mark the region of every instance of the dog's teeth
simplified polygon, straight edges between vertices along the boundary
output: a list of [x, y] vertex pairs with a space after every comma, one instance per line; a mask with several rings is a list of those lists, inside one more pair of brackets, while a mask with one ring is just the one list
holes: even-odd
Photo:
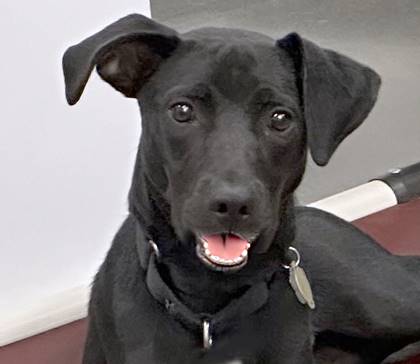
[[244, 250], [241, 254], [241, 256], [245, 258], [245, 256], [246, 258], [248, 254], [247, 250]]
[[209, 249], [205, 249], [204, 253], [205, 253], [206, 256], [210, 256], [211, 254], [210, 250]]
[[251, 246], [251, 244], [249, 243], [247, 243], [246, 247], [248, 250]]
[[220, 261], [220, 258], [217, 256], [211, 255], [210, 257], [213, 261], [218, 262]]
[[234, 265], [238, 263], [233, 259], [229, 259], [228, 261], [227, 259], [227, 264], [230, 265]]
[[234, 263], [239, 263], [243, 261], [243, 257], [238, 257], [234, 259]]
[[203, 246], [206, 250], [208, 247], [208, 243], [207, 242], [203, 240], [202, 243]]

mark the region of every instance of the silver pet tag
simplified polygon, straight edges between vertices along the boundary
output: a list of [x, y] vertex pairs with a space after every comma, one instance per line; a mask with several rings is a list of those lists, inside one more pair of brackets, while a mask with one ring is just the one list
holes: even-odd
[[301, 267], [297, 266], [292, 266], [296, 263], [292, 261], [292, 264], [289, 270], [289, 282], [294, 291], [299, 302], [303, 304], [307, 304], [311, 309], [315, 309], [315, 304], [310, 284], [307, 277], [305, 271]]
[[311, 286], [304, 270], [304, 269], [299, 266], [300, 260], [300, 255], [298, 251], [293, 247], [289, 247], [289, 250], [291, 250], [297, 255], [297, 260], [292, 262], [289, 266], [284, 267], [289, 270], [289, 282], [291, 286], [294, 291], [297, 298], [300, 303], [308, 305], [311, 309], [315, 309], [315, 304], [312, 291]]

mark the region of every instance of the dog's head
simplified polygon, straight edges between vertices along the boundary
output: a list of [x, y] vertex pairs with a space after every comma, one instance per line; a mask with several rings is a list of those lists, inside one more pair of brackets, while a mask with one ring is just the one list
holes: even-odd
[[181, 34], [140, 15], [130, 15], [114, 23], [98, 33], [67, 50], [63, 61], [67, 100], [71, 105], [77, 102], [95, 65], [100, 77], [126, 96], [137, 99], [141, 107], [143, 125], [139, 156], [141, 171], [170, 207], [170, 223], [181, 241], [196, 241], [196, 251], [201, 260], [214, 269], [236, 269], [246, 264], [248, 251], [263, 252], [267, 250], [279, 229], [281, 214], [302, 177], [305, 166], [307, 144], [317, 165], [325, 165], [341, 141], [362, 123], [375, 103], [380, 83], [380, 77], [369, 68], [333, 51], [323, 49], [293, 33], [277, 41], [260, 34], [242, 30], [205, 28]]

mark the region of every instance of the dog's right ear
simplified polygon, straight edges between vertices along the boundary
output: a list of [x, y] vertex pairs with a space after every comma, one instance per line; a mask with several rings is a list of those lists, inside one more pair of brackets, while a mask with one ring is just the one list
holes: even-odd
[[132, 14], [117, 21], [82, 42], [67, 49], [63, 57], [63, 67], [67, 100], [70, 105], [75, 104], [80, 98], [92, 70], [95, 65], [101, 78], [128, 97], [135, 97], [142, 86], [165, 58], [169, 57], [176, 48], [180, 41], [177, 32], [146, 17], [136, 14]]

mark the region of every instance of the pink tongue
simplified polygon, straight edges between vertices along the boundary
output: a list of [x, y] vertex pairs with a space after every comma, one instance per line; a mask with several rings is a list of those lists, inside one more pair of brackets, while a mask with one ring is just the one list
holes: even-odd
[[243, 251], [247, 249], [247, 241], [238, 237], [234, 235], [227, 235], [224, 242], [222, 236], [218, 234], [214, 235], [206, 235], [202, 237], [207, 241], [209, 250], [211, 254], [219, 257], [225, 259], [234, 259], [240, 256]]

